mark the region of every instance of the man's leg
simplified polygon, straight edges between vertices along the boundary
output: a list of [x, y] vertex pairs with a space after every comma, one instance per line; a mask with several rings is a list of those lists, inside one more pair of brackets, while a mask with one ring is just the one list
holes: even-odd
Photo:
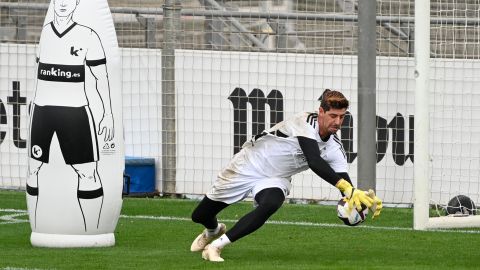
[[[44, 163], [49, 163], [49, 154], [51, 141], [54, 133], [51, 123], [56, 121], [52, 120], [52, 116], [49, 111], [49, 106], [37, 106], [36, 104], [32, 104], [31, 111], [31, 121], [29, 141], [29, 154], [28, 175], [26, 183], [27, 199], [27, 205], [28, 206], [32, 229], [37, 227], [37, 216], [42, 216], [41, 211], [39, 211], [39, 197], [41, 193], [41, 184], [46, 182], [39, 175], [40, 171]], [[46, 209], [42, 211], [49, 211]], [[47, 182], [50, 179], [46, 179]]]
[[225, 224], [219, 224], [216, 215], [223, 209], [229, 205], [222, 202], [210, 200], [206, 195], [193, 212], [191, 217], [193, 222], [201, 224], [206, 228], [192, 243], [191, 247], [191, 251], [195, 252], [197, 251], [201, 251], [212, 241], [217, 238], [221, 235], [225, 233], [226, 229]]
[[279, 188], [268, 188], [261, 191], [254, 197], [258, 205], [255, 209], [244, 216], [229, 230], [225, 234], [221, 236], [206, 247], [202, 255], [204, 259], [212, 261], [224, 261], [220, 256], [220, 250], [227, 245], [259, 229], [268, 219], [272, 215], [281, 207], [285, 199], [284, 192]]
[[30, 209], [29, 213], [32, 226], [32, 229], [36, 227], [36, 220], [38, 201], [39, 189], [38, 180], [38, 175], [43, 164], [44, 163], [35, 159], [31, 158], [29, 162], [29, 175], [26, 182], [27, 200], [27, 205], [28, 209]]
[[77, 196], [80, 208], [84, 221], [85, 231], [97, 230], [99, 225], [102, 206], [103, 206], [103, 187], [97, 169], [97, 162], [88, 162], [90, 163], [76, 164], [71, 165], [77, 174], [78, 176], [78, 185]]

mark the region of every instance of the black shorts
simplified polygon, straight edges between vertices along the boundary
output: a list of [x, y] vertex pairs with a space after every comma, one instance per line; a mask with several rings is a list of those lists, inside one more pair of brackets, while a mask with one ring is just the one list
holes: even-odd
[[78, 107], [48, 106], [40, 106], [34, 104], [31, 126], [30, 137], [30, 157], [48, 164], [49, 158], [50, 145], [55, 132], [66, 164], [79, 164], [97, 161], [99, 154], [95, 126], [91, 112], [88, 106]]

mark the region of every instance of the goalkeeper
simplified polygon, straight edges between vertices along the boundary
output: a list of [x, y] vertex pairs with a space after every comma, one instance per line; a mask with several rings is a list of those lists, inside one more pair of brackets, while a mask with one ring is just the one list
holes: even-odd
[[[241, 151], [236, 154], [219, 174], [213, 186], [196, 208], [192, 214], [192, 220], [203, 225], [205, 229], [193, 242], [191, 246], [191, 252], [202, 251], [202, 257], [206, 260], [218, 262], [224, 261], [220, 254], [222, 249], [227, 245], [259, 229], [282, 205], [291, 188], [291, 176], [295, 174], [310, 168], [320, 177], [336, 187], [347, 197], [350, 208], [356, 207], [360, 210], [362, 202], [374, 212], [373, 217], [379, 216], [382, 206], [381, 200], [372, 193], [353, 188], [347, 170], [346, 154], [340, 141], [336, 134], [342, 123], [350, 103], [341, 92], [326, 89], [320, 98], [320, 107], [318, 113], [300, 113], [291, 118], [281, 122], [260, 134], [255, 136], [244, 144]], [[233, 227], [227, 231], [225, 225], [217, 221], [216, 215], [226, 207], [247, 197], [251, 193], [254, 199], [255, 209], [239, 219]]]

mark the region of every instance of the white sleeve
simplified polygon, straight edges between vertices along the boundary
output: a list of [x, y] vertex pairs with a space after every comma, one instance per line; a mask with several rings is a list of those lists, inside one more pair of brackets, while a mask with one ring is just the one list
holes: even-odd
[[89, 39], [90, 37], [89, 47], [88, 51], [86, 55], [86, 60], [89, 61], [93, 61], [98, 60], [105, 59], [105, 53], [100, 39], [96, 32], [91, 29], [90, 28]]
[[286, 125], [284, 127], [286, 130], [287, 134], [288, 134], [293, 137], [300, 137], [298, 136], [309, 138], [316, 140], [317, 140], [316, 131], [307, 121], [308, 113], [300, 113], [302, 114], [297, 114], [294, 118], [290, 119]]

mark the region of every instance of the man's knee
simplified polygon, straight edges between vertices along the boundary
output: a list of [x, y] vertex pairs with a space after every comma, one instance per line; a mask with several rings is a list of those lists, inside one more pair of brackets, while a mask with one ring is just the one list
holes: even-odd
[[257, 204], [258, 204], [257, 208], [262, 211], [270, 215], [276, 212], [282, 205], [285, 199], [285, 198], [284, 194], [282, 190], [278, 188], [270, 188], [268, 189], [262, 190], [256, 197]]
[[203, 199], [194, 210], [192, 213], [191, 218], [193, 222], [202, 224], [211, 223], [214, 219], [217, 213], [227, 206], [229, 206], [223, 202], [219, 202], [211, 200], [207, 197], [204, 197]]
[[199, 211], [198, 207], [192, 212], [191, 217], [192, 221], [196, 223], [203, 223], [203, 222], [205, 218], [203, 214], [202, 216], [200, 209]]
[[261, 210], [270, 215], [274, 213], [282, 206], [283, 202], [273, 201], [267, 201], [265, 202], [260, 203], [262, 204], [258, 204], [257, 208]]

